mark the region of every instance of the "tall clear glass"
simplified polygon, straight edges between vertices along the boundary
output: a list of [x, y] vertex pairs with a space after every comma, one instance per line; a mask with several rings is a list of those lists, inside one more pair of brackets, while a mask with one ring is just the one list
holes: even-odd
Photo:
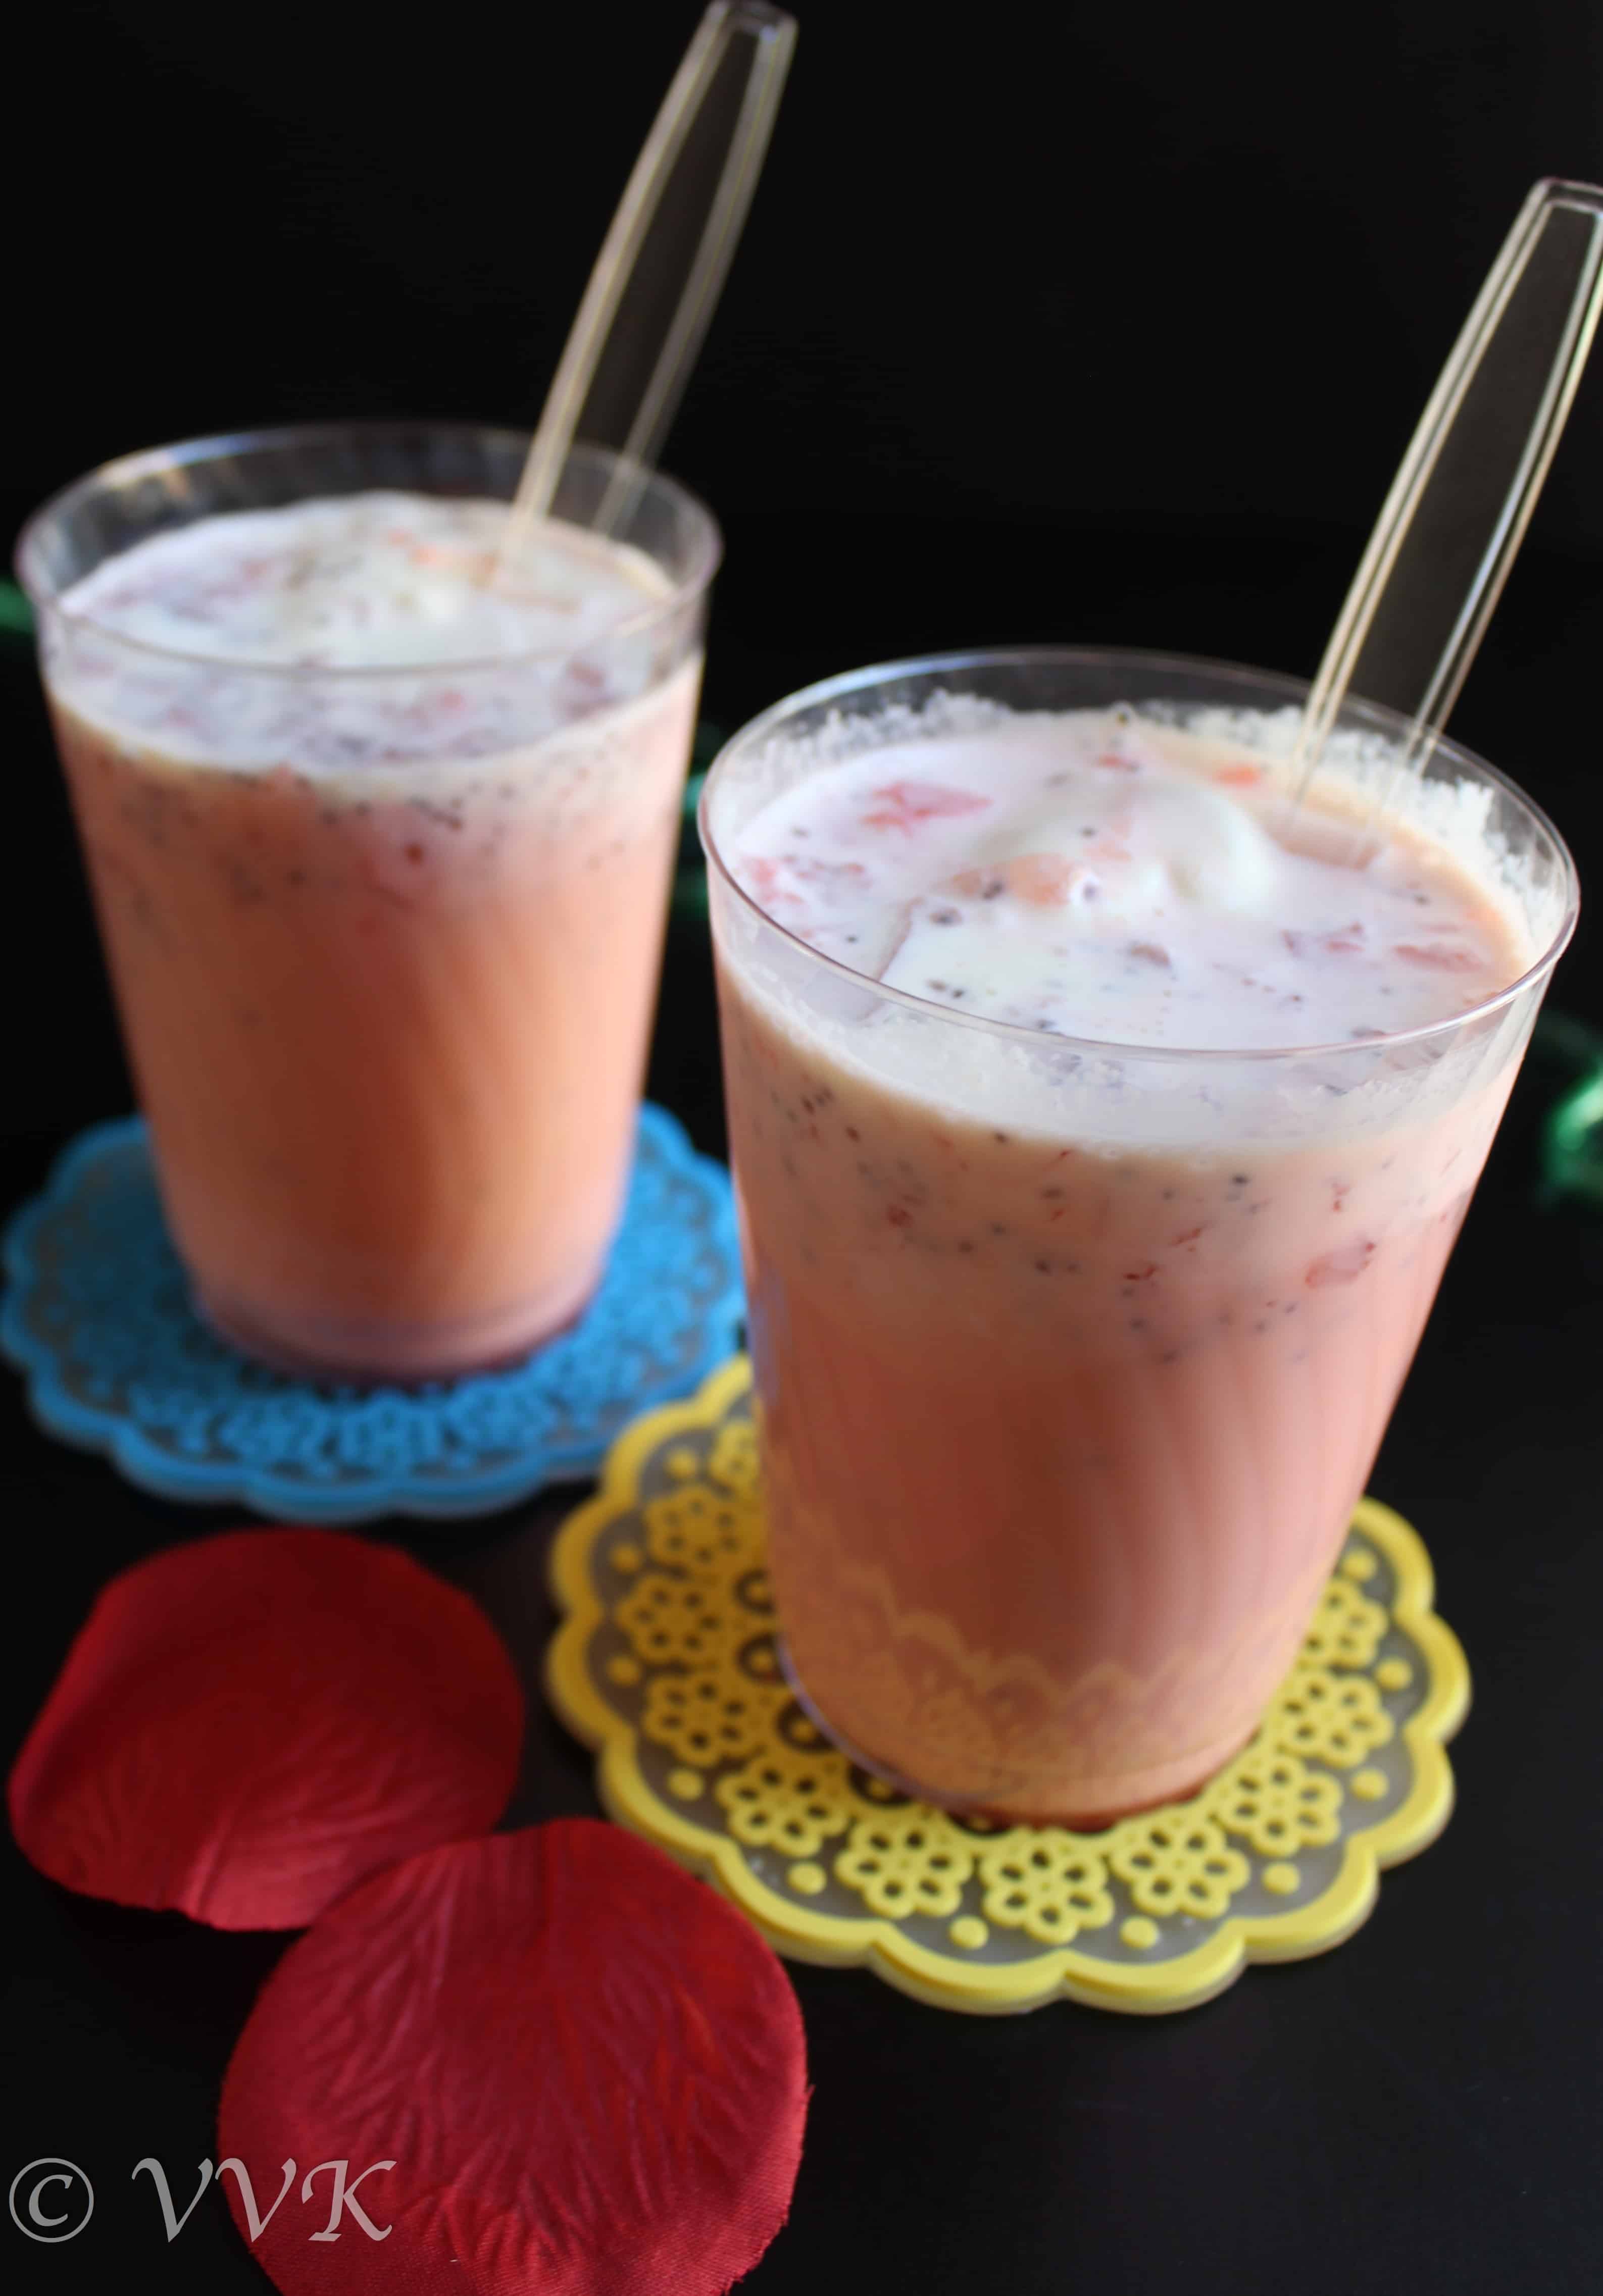
[[[574, 1316], [597, 1281], [622, 1203], [656, 982], [682, 789], [696, 709], [706, 599], [721, 544], [711, 513], [669, 479], [636, 473], [621, 542], [658, 569], [657, 588], [580, 644], [462, 663], [328, 668], [192, 657], [96, 625], [65, 594], [105, 560], [156, 533], [211, 515], [379, 490], [503, 501], [514, 496], [529, 441], [514, 432], [399, 423], [317, 428], [196, 441], [122, 459], [88, 475], [42, 509], [22, 536], [17, 568], [37, 613], [42, 668], [138, 1094], [152, 1129], [163, 1206], [201, 1311], [220, 1332], [269, 1361], [336, 1375], [414, 1378], [447, 1374], [521, 1354]], [[590, 529], [621, 468], [614, 456], [580, 447], [564, 467], [551, 515]]]
[[[1287, 757], [1305, 687], [1255, 670], [1136, 654], [1032, 651], [896, 663], [833, 680], [782, 702], [725, 748], [703, 796], [733, 1160], [739, 1192], [775, 1596], [792, 1680], [832, 1734], [879, 1771], [930, 1800], [974, 1810], [1089, 1825], [1191, 1790], [1244, 1744], [1293, 1660], [1367, 1478], [1577, 906], [1574, 865], [1546, 818], [1492, 767], [1444, 741], [1393, 803], [1517, 905], [1535, 958], [1520, 980], [1459, 1019], [1388, 1037], [1286, 1052], [1186, 1051], [1066, 1039], [981, 1020], [869, 981], [785, 931], [736, 884], [727, 857], [745, 821], [775, 793], [842, 756], [1002, 712], [1123, 708]], [[1385, 785], [1403, 721], [1352, 702], [1328, 754], [1360, 789]]]

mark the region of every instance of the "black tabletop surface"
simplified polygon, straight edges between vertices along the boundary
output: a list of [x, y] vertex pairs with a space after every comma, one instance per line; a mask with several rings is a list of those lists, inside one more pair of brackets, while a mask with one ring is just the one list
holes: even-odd
[[[1603, 1217], [1537, 1198], [1539, 1130], [1562, 1076], [1528, 1064], [1370, 1485], [1424, 1530], [1437, 1565], [1439, 1606], [1468, 1648], [1476, 1700], [1453, 1754], [1460, 1806], [1440, 1842], [1387, 1879], [1369, 1923], [1322, 1959], [1252, 1972], [1199, 2010], [1142, 2021], [1059, 2004], [1020, 2018], [968, 2019], [917, 2005], [865, 1972], [795, 1968], [816, 2087], [792, 2221], [746, 2285], [772, 2296], [834, 2286], [1059, 2296], [1065, 2288], [1342, 2296], [1369, 2290], [1593, 2292], [1603, 2280], [1603, 1984], [1597, 1948], [1603, 1893], [1599, 1396], [1603, 1390]], [[2, 2180], [44, 2154], [79, 2163], [95, 2185], [95, 2218], [70, 2245], [38, 2247], [0, 2220], [7, 2284], [51, 2295], [124, 2284], [224, 2296], [265, 2286], [212, 2189], [170, 2243], [140, 2158], [160, 2158], [183, 2205], [214, 2145], [215, 2096], [232, 2042], [283, 1939], [225, 1935], [74, 1898], [36, 1875], [6, 1838], [0, 1845], [5, 1927]], [[809, 677], [895, 653], [1015, 639], [1143, 644], [1307, 670], [1352, 557], [1317, 537], [1090, 536], [867, 523], [821, 568], [785, 525], [736, 524], [716, 608], [705, 707], [725, 728]], [[74, 1128], [130, 1104], [28, 654], [13, 644], [0, 661], [13, 835], [1, 921], [7, 1093], [0, 1134], [0, 1208], [31, 1192]], [[137, 1556], [239, 1518], [158, 1503], [35, 1430], [12, 1375], [0, 1376], [0, 1491], [6, 1534], [0, 1739], [10, 1759], [101, 1583]], [[1603, 582], [1591, 565], [1536, 557], [1523, 564], [1454, 726], [1550, 807], [1594, 882], [1603, 853], [1591, 682], [1603, 627]], [[530, 1694], [527, 1758], [508, 1824], [595, 1808], [588, 1759], [541, 1704], [538, 1669], [550, 1623], [540, 1562], [571, 1490], [468, 1527], [378, 1526], [481, 1598], [513, 1648]], [[671, 933], [650, 1086], [712, 1151], [723, 1141], [705, 926], [684, 920]], [[1584, 932], [1558, 978], [1553, 1007], [1603, 1020], [1603, 983]]]

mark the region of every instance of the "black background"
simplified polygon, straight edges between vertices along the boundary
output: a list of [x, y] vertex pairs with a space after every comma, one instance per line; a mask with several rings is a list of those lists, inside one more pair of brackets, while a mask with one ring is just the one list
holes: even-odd
[[[1310, 672], [1392, 471], [1485, 266], [1537, 176], [1603, 176], [1603, 14], [1591, 0], [1410, 0], [1294, 11], [1012, 5], [952, 15], [874, 0], [814, 0], [752, 219], [667, 459], [720, 513], [729, 549], [715, 601], [705, 709], [725, 729], [809, 677], [901, 652], [1021, 639], [1150, 644]], [[1390, 1880], [1369, 1929], [1325, 1961], [1250, 1975], [1210, 2007], [1149, 2023], [1062, 2006], [1018, 2021], [943, 2018], [857, 1974], [797, 1972], [818, 2088], [793, 2219], [752, 2288], [1060, 2289], [1593, 2291], [1603, 2278], [1599, 2071], [1597, 1400], [1603, 1364], [1603, 1225], [1533, 1201], [1537, 1129], [1558, 1078], [1528, 1069], [1372, 1484], [1425, 1528], [1476, 1675], [1477, 1710], [1457, 1753], [1463, 1805], [1441, 1845]], [[0, 439], [0, 515], [10, 531], [43, 495], [104, 455], [193, 432], [331, 414], [419, 414], [531, 421], [631, 158], [695, 20], [681, 0], [497, 13], [473, 0], [423, 18], [299, 4], [257, 11], [123, 3], [43, 14], [28, 78], [12, 71], [10, 419]], [[38, 2153], [80, 2161], [101, 2197], [81, 2241], [45, 2251], [0, 2224], [5, 2272], [30, 2292], [100, 2289], [121, 2276], [210, 2295], [264, 2285], [210, 2194], [170, 2251], [135, 2159], [154, 2151], [187, 2193], [231, 2039], [278, 1947], [70, 1900], [5, 1846], [4, 2177]], [[3, 1201], [34, 1187], [67, 1133], [129, 1101], [26, 649], [0, 653], [14, 844], [0, 922], [7, 1093], [0, 1124]], [[1453, 724], [1553, 812], [1592, 884], [1603, 865], [1594, 671], [1603, 644], [1603, 374], [1585, 386], [1535, 529]], [[0, 1388], [0, 1480], [11, 1571], [0, 1677], [6, 1745], [20, 1739], [98, 1584], [140, 1551], [225, 1521], [164, 1508], [34, 1433], [11, 1379]], [[560, 1503], [415, 1546], [484, 1596], [533, 1680], [545, 1628], [538, 1555]], [[711, 1148], [721, 1142], [706, 955], [696, 927], [671, 940], [652, 1086]], [[537, 1709], [517, 1816], [590, 1807], [588, 1761]], [[1583, 926], [1553, 1002], [1603, 1021], [1599, 957]]]

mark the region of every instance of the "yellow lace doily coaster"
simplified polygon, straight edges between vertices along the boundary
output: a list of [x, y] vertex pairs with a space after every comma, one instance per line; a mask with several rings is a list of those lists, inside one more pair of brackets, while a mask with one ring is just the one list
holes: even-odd
[[866, 1964], [910, 1994], [971, 2013], [1026, 2010], [1062, 1995], [1111, 2009], [1150, 2013], [1187, 2007], [1228, 1987], [1248, 1962], [1300, 1958], [1334, 1947], [1362, 1923], [1377, 1898], [1378, 1871], [1426, 1847], [1450, 1816], [1453, 1778], [1443, 1747], [1468, 1706], [1469, 1676], [1458, 1640], [1432, 1612], [1433, 1571], [1421, 1539], [1395, 1513], [1363, 1500], [1299, 1660], [1248, 1749], [1193, 1798], [1095, 1833], [975, 1824], [905, 1799], [828, 1744], [786, 1690], [776, 1655], [747, 1362], [736, 1357], [712, 1375], [696, 1398], [650, 1412], [612, 1447], [598, 1494], [564, 1523], [553, 1549], [554, 1587], [565, 1616], [548, 1652], [548, 1688], [560, 1716], [598, 1752], [598, 1786], [609, 1813], [719, 1884], [785, 1956], [824, 1964]]

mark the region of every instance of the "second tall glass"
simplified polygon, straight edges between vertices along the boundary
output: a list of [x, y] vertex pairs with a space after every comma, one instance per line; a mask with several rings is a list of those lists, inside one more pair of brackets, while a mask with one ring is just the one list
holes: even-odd
[[[720, 541], [710, 513], [669, 480], [639, 474], [624, 531], [594, 546], [641, 570], [634, 608], [586, 625], [582, 640], [474, 660], [290, 662], [191, 654], [74, 605], [72, 586], [137, 543], [201, 519], [352, 496], [509, 500], [528, 440], [475, 429], [378, 424], [199, 441], [109, 464], [45, 507], [22, 538], [18, 567], [38, 615], [43, 669], [169, 1222], [203, 1312], [222, 1332], [272, 1362], [343, 1376], [435, 1377], [506, 1358], [540, 1341], [580, 1310], [600, 1275], [626, 1187], [699, 681], [704, 609]], [[581, 535], [592, 528], [620, 467], [612, 456], [578, 448], [563, 473], [551, 515]]]

